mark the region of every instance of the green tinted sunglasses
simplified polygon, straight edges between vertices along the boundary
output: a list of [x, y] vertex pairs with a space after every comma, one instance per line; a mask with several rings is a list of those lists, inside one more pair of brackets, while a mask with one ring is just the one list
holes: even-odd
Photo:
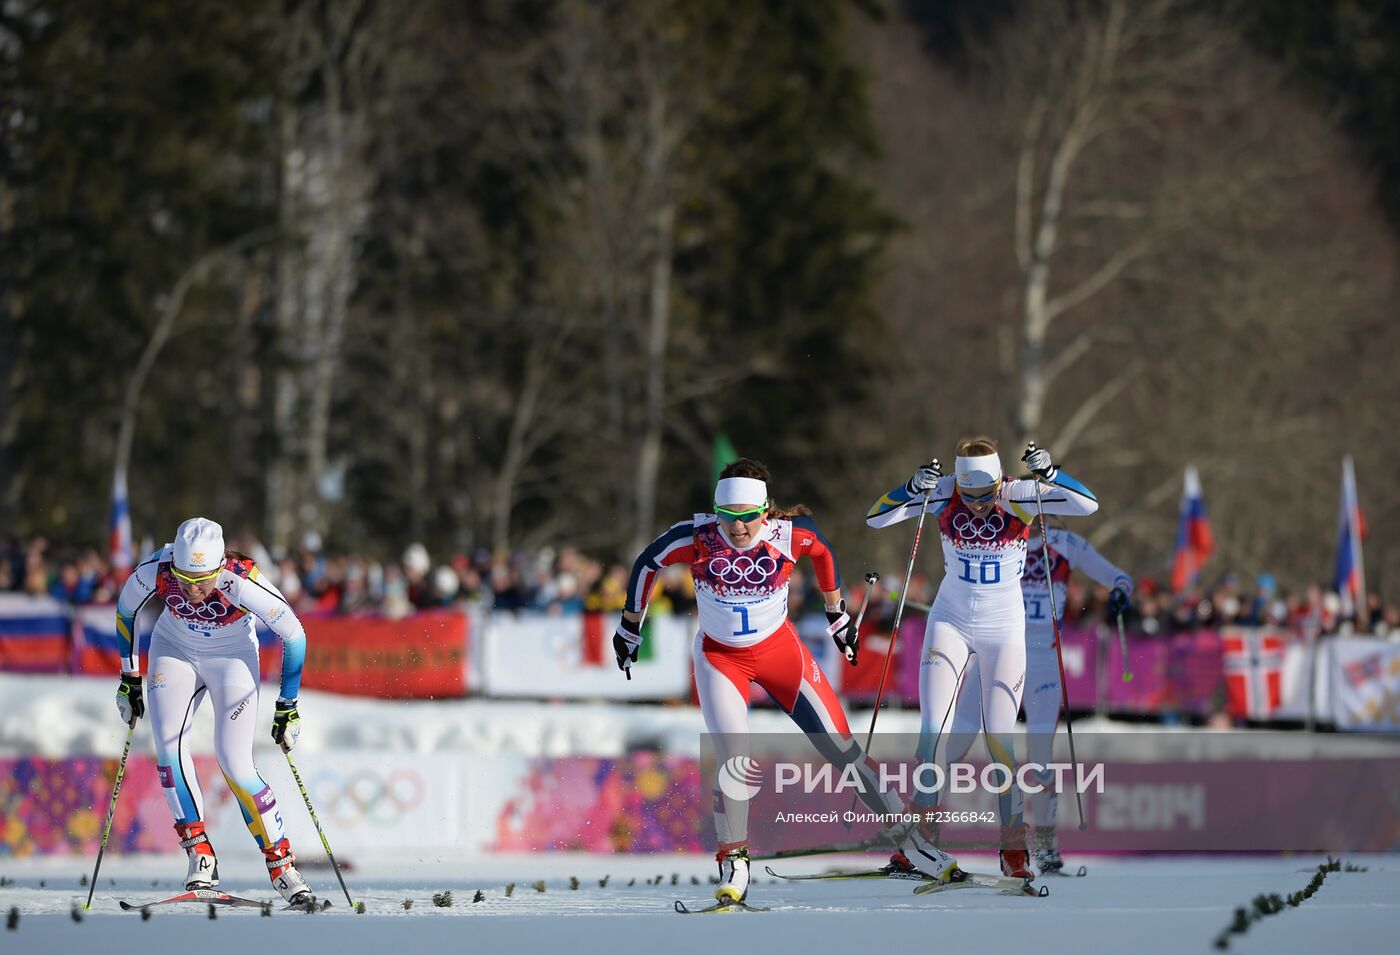
[[714, 511], [722, 519], [735, 522], [749, 522], [760, 518], [766, 509], [766, 505], [744, 511], [736, 511], [716, 505]]

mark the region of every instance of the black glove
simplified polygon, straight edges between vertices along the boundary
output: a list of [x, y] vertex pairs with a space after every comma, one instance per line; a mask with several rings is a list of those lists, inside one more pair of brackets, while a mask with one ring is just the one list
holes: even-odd
[[631, 665], [637, 662], [639, 649], [642, 639], [638, 623], [635, 623], [622, 616], [613, 636], [613, 645], [619, 669], [624, 671], [630, 681], [630, 671]]
[[1130, 598], [1127, 592], [1121, 587], [1114, 587], [1109, 594], [1107, 608], [1110, 617], [1120, 616], [1127, 611], [1130, 605]]
[[132, 728], [138, 720], [144, 716], [145, 709], [144, 705], [141, 676], [122, 673], [116, 697], [119, 714], [124, 722]]
[[856, 665], [859, 647], [859, 636], [856, 623], [847, 612], [846, 603], [843, 598], [835, 610], [827, 608], [825, 612], [828, 620], [828, 632], [851, 665]]
[[933, 489], [942, 475], [941, 467], [937, 458], [918, 468], [915, 473], [906, 483], [905, 487], [908, 494], [912, 497], [920, 495]]
[[277, 701], [271, 735], [274, 741], [279, 744], [284, 752], [289, 752], [298, 740], [300, 732], [300, 722], [296, 699], [286, 701], [280, 697]]

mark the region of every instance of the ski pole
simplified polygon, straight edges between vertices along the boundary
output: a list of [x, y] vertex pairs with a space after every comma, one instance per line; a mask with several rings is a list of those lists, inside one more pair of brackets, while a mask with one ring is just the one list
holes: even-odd
[[[871, 571], [865, 575], [867, 586], [862, 599], [855, 622], [855, 634], [858, 645], [860, 627], [866, 612], [872, 589], [878, 583], [880, 576], [877, 572]], [[848, 647], [843, 649], [847, 659], [853, 666], [855, 662], [855, 651]]]
[[[923, 527], [933, 487], [925, 491], [902, 587], [880, 680], [864, 751], [868, 758], [891, 663], [894, 656], [897, 638], [910, 585]], [[851, 811], [854, 811], [858, 797], [858, 792], [852, 799]], [[847, 830], [852, 826], [847, 823]]]
[[[1076, 780], [1080, 777], [1072, 730], [1060, 634], [1059, 619], [1055, 604], [1054, 588], [1053, 581], [1048, 580], [1051, 563], [1040, 486], [1041, 482], [1038, 476], [1033, 476], [1037, 507], [1043, 548], [1042, 557], [1044, 566], [1046, 570], [1055, 648], [1061, 681], [1062, 697], [1062, 704], [1072, 764]], [[1079, 821], [1078, 827], [1081, 831], [1087, 828], [1084, 816], [1081, 792], [1076, 784], [1075, 792]], [[1028, 443], [1027, 455], [1036, 450], [1034, 441]]]
[[1129, 666], [1123, 618], [1121, 611], [1117, 616], [1117, 627], [1120, 645], [1120, 649], [1122, 668], [1122, 682], [1128, 682], [1134, 678]]
[[306, 807], [320, 838], [321, 842], [351, 909], [355, 907], [338, 865], [335, 860], [330, 846], [315, 812], [308, 792], [291, 757], [289, 751], [283, 751], [294, 778], [304, 800]]
[[129, 725], [128, 733], [116, 776], [110, 801], [104, 829], [97, 856], [88, 896], [84, 909], [90, 909], [101, 863], [110, 834], [113, 818], [131, 747], [136, 722], [134, 718]]
[[924, 494], [923, 504], [921, 507], [903, 585], [892, 628], [890, 641], [883, 667], [865, 747], [866, 755], [868, 756], [884, 692], [900, 626], [917, 554], [928, 505], [933, 489], [929, 487]]

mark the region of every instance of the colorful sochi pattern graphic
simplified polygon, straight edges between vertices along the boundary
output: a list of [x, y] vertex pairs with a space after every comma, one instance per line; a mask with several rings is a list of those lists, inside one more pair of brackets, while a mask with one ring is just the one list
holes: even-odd
[[497, 816], [495, 851], [680, 852], [705, 852], [711, 821], [702, 801], [699, 763], [693, 758], [639, 752], [620, 759], [586, 758], [541, 759], [532, 761], [520, 795], [507, 800]]
[[[764, 540], [749, 551], [741, 551], [725, 541], [717, 525], [711, 524], [695, 529], [697, 559], [690, 565], [695, 585], [721, 596], [768, 596], [786, 586], [795, 566], [774, 543]], [[771, 531], [780, 532], [784, 529], [781, 522], [772, 522]]]
[[[0, 857], [22, 857], [59, 853], [89, 854], [97, 852], [119, 762], [116, 758], [81, 757], [50, 760], [39, 758], [0, 759]], [[177, 850], [169, 807], [160, 787], [153, 757], [133, 755], [129, 758], [107, 851], [112, 852], [169, 852]], [[225, 787], [211, 784], [205, 788], [206, 813], [230, 798]], [[216, 761], [212, 757], [196, 758], [196, 767], [202, 778], [212, 783], [219, 779]]]

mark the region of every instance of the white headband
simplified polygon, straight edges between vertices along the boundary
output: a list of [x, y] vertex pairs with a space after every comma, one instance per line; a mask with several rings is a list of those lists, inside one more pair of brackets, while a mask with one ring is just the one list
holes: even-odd
[[727, 506], [737, 504], [750, 504], [763, 506], [768, 503], [766, 483], [757, 479], [741, 477], [721, 478], [716, 485], [714, 501], [717, 506]]
[[955, 464], [956, 482], [959, 487], [970, 488], [979, 488], [988, 487], [995, 484], [1000, 480], [1002, 473], [999, 457], [996, 453], [977, 456], [957, 456]]

